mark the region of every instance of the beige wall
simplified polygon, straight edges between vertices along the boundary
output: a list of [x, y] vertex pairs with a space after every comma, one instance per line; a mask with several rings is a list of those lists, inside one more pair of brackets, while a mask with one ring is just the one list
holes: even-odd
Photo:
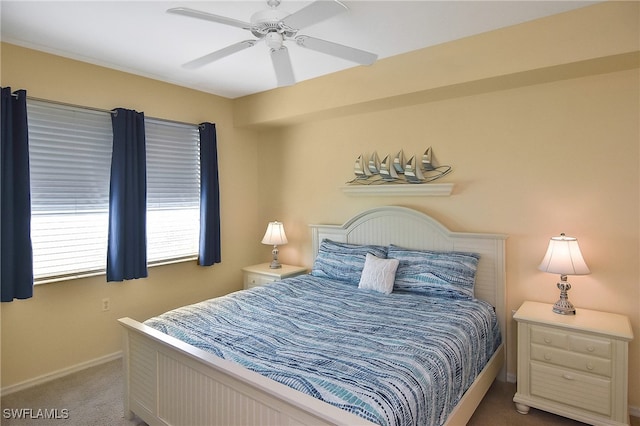
[[[277, 217], [285, 223], [290, 243], [280, 250], [282, 260], [309, 265], [307, 222], [341, 223], [361, 210], [379, 205], [403, 205], [427, 212], [455, 231], [508, 233], [507, 250], [508, 310], [517, 309], [524, 299], [553, 303], [559, 297], [555, 284], [559, 277], [536, 271], [550, 238], [562, 232], [578, 237], [584, 255], [592, 271], [590, 276], [573, 277], [570, 298], [577, 307], [619, 312], [631, 316], [636, 336], [639, 330], [638, 311], [640, 296], [638, 286], [638, 127], [638, 72], [625, 71], [379, 112], [298, 125], [266, 137], [259, 149], [264, 166], [260, 175], [269, 177], [260, 191], [265, 217]], [[455, 183], [453, 196], [447, 197], [358, 197], [345, 195], [339, 188], [348, 180], [356, 155], [375, 150], [382, 156], [403, 148], [406, 155], [420, 154], [431, 144], [440, 163], [452, 165], [454, 171], [442, 181]], [[638, 344], [632, 343], [630, 379], [634, 390], [638, 385]], [[515, 343], [509, 345], [509, 373], [515, 374]], [[509, 338], [515, 339], [514, 323], [509, 323]], [[271, 199], [278, 199], [278, 207], [266, 207]]]
[[[282, 126], [263, 132], [258, 146], [260, 162], [260, 202], [263, 222], [274, 216], [285, 223], [290, 243], [280, 249], [283, 261], [310, 265], [308, 223], [341, 223], [363, 209], [381, 205], [404, 205], [432, 215], [454, 231], [508, 233], [507, 248], [508, 310], [517, 309], [525, 299], [553, 303], [558, 298], [557, 277], [536, 270], [551, 237], [562, 232], [577, 237], [592, 275], [571, 277], [570, 299], [578, 307], [628, 314], [636, 337], [630, 346], [630, 405], [640, 408], [640, 230], [640, 149], [640, 75], [639, 70], [638, 3], [602, 5], [381, 61], [385, 69], [398, 59], [397, 81], [377, 68], [359, 68], [295, 86], [295, 90], [267, 93], [239, 100], [235, 105], [235, 121], [256, 126]], [[345, 195], [340, 189], [352, 176], [353, 163], [359, 154], [375, 151], [382, 157], [403, 149], [406, 155], [419, 155], [431, 145], [440, 164], [452, 165], [454, 171], [442, 180], [456, 184], [451, 197], [362, 197]], [[508, 373], [515, 378], [516, 368], [515, 321], [508, 319]], [[491, 64], [481, 67], [486, 52], [491, 51]], [[423, 72], [426, 81], [407, 82]], [[513, 41], [524, 41], [526, 49], [519, 51]], [[275, 109], [286, 98], [296, 102]], [[467, 52], [462, 58], [445, 52]], [[441, 60], [433, 66], [431, 59], [437, 55]], [[530, 69], [514, 69], [524, 62]], [[408, 85], [417, 89], [406, 95]], [[370, 85], [355, 84], [360, 78]], [[553, 45], [554, 36], [562, 41]]]
[[[256, 135], [254, 131], [235, 128], [232, 122], [232, 108], [230, 100], [147, 79], [10, 45], [2, 44], [2, 86], [27, 89], [28, 96], [105, 109], [123, 107], [144, 111], [147, 116], [193, 123], [208, 121], [215, 122], [217, 129], [221, 192], [222, 238], [222, 263], [207, 268], [199, 267], [193, 262], [150, 268], [148, 278], [117, 283], [106, 283], [103, 276], [35, 286], [34, 298], [1, 304], [1, 368], [3, 388], [120, 351], [120, 329], [115, 319], [126, 316], [141, 320], [175, 307], [227, 293], [241, 288], [241, 267], [255, 262], [264, 248], [259, 241], [263, 226], [257, 222], [257, 175], [255, 167], [244, 167], [240, 173], [237, 167], [239, 158], [249, 164], [256, 164]], [[101, 300], [106, 297], [111, 298], [111, 310], [101, 312]]]
[[[101, 277], [37, 287], [35, 298], [2, 305], [2, 387], [118, 350], [116, 318], [125, 315], [141, 319], [168, 308], [238, 288], [240, 268], [249, 262], [268, 258], [258, 241], [268, 220], [283, 220], [290, 242], [280, 250], [282, 261], [311, 266], [308, 223], [342, 223], [358, 211], [378, 205], [403, 205], [429, 213], [452, 230], [508, 233], [507, 249], [508, 309], [515, 309], [525, 300], [556, 301], [556, 276], [536, 271], [550, 236], [563, 232], [577, 237], [593, 274], [574, 278], [570, 298], [577, 307], [619, 312], [630, 316], [636, 337], [630, 352], [630, 405], [640, 408], [640, 208], [640, 143], [638, 2], [608, 3], [379, 61], [371, 67], [362, 67], [233, 101], [5, 45], [2, 52], [2, 85], [26, 89], [33, 96], [104, 108], [122, 106], [144, 110], [147, 115], [192, 122], [208, 120], [218, 123], [223, 215], [223, 263], [210, 270], [188, 264], [152, 269], [148, 279], [107, 285]], [[352, 165], [357, 155], [375, 150], [382, 156], [403, 149], [407, 155], [419, 154], [432, 145], [439, 163], [452, 165], [453, 171], [444, 181], [456, 183], [451, 197], [355, 197], [345, 195], [339, 188], [352, 177]], [[515, 326], [510, 320], [508, 334], [508, 373], [515, 375]], [[112, 311], [100, 313], [101, 298], [112, 297]], [[249, 166], [237, 173], [238, 158]]]

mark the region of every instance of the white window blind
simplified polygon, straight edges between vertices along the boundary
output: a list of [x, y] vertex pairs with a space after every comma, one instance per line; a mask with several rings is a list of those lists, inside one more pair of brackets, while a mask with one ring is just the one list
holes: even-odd
[[[106, 266], [109, 190], [112, 143], [111, 115], [107, 112], [35, 100], [27, 100], [28, 114], [32, 212], [31, 234], [34, 258], [34, 277], [37, 283], [69, 278], [104, 273]], [[199, 189], [200, 175], [199, 152], [199, 134], [197, 126], [176, 123], [145, 117], [147, 164], [147, 248], [149, 264], [167, 263], [195, 257], [198, 251], [199, 231]]]
[[197, 126], [177, 123], [145, 117], [147, 168], [147, 254], [149, 263], [162, 263], [182, 258], [191, 258], [197, 256], [199, 243], [200, 203], [200, 178], [199, 133]]
[[34, 264], [34, 280], [95, 273], [105, 269], [108, 225], [109, 182], [112, 140], [111, 120], [108, 113], [38, 101], [27, 100], [28, 115], [32, 218], [31, 230]]

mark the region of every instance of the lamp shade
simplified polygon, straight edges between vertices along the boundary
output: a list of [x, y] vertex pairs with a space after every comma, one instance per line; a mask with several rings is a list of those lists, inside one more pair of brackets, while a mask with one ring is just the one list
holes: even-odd
[[542, 261], [538, 267], [539, 270], [562, 275], [582, 275], [589, 274], [590, 271], [583, 258], [576, 238], [566, 236], [562, 233], [559, 237], [551, 237], [547, 251]]
[[289, 243], [285, 233], [283, 224], [277, 221], [269, 223], [266, 231], [262, 241], [263, 244], [274, 245], [281, 245]]

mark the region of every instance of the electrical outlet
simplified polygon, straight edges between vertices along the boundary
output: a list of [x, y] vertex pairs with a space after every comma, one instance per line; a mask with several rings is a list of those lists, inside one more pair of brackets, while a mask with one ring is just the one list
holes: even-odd
[[109, 311], [110, 307], [110, 299], [108, 298], [103, 298], [102, 301], [102, 311]]

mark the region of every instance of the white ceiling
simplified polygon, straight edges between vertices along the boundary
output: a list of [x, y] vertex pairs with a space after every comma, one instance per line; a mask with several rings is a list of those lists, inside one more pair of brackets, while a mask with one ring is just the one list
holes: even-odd
[[[91, 1], [62, 1], [0, 0], [1, 39], [6, 42], [171, 83], [230, 98], [234, 98], [276, 88], [276, 82], [267, 46], [262, 43], [195, 70], [185, 69], [182, 64], [236, 42], [254, 38], [249, 31], [212, 22], [165, 13], [171, 7], [187, 7], [248, 22], [254, 12], [267, 8], [266, 1]], [[302, 30], [297, 34], [304, 34], [376, 53], [380, 59], [476, 34], [585, 6], [595, 2], [570, 1], [453, 1], [370, 1], [342, 1], [350, 9], [346, 12]], [[307, 80], [358, 65], [288, 43], [296, 81]], [[292, 13], [312, 2], [306, 1], [283, 0], [280, 8]]]

